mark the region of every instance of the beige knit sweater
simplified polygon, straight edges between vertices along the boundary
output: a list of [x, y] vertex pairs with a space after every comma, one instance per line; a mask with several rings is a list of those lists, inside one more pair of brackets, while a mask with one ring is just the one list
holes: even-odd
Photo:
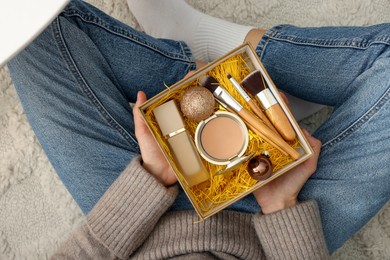
[[169, 188], [163, 186], [140, 165], [140, 158], [136, 158], [123, 172], [120, 176], [111, 186], [88, 215], [86, 223], [76, 230], [52, 258], [59, 259], [163, 259], [171, 258], [178, 259], [323, 259], [329, 258], [323, 235], [317, 204], [312, 201], [301, 203], [295, 207], [286, 209], [269, 215], [243, 213], [231, 211], [223, 211], [197, 224], [199, 219], [194, 211], [172, 212], [166, 211], [174, 201], [177, 194], [177, 185]]

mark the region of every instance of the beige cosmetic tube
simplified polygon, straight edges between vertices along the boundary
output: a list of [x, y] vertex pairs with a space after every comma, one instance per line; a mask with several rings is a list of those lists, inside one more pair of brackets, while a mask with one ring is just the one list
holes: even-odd
[[157, 107], [153, 111], [153, 113], [161, 131], [169, 146], [170, 151], [175, 161], [176, 166], [187, 183], [190, 187], [201, 183], [209, 179], [209, 174], [204, 166], [193, 140], [185, 128], [185, 125], [182, 117], [174, 100], [171, 100]]

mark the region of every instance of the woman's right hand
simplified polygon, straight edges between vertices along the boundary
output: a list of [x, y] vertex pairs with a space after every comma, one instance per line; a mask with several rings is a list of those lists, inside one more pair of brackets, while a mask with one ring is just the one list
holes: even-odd
[[304, 162], [296, 167], [285, 173], [279, 177], [256, 190], [253, 193], [264, 214], [269, 214], [289, 207], [294, 206], [298, 203], [298, 195], [303, 186], [309, 178], [315, 171], [317, 167], [317, 163], [321, 148], [321, 141], [313, 137], [305, 130], [302, 130], [306, 137], [314, 152], [314, 155]]

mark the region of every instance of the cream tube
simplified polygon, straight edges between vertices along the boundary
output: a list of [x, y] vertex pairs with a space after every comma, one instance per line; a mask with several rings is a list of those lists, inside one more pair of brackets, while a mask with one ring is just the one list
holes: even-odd
[[184, 122], [176, 104], [173, 100], [171, 100], [157, 107], [153, 111], [153, 113], [162, 133], [168, 144], [171, 153], [174, 159], [176, 165], [181, 174], [190, 187], [201, 183], [209, 179], [209, 174], [203, 164], [192, 138], [185, 128]]

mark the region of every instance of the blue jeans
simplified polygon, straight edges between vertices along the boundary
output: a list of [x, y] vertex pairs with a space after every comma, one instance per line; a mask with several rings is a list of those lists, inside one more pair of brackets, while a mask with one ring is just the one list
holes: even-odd
[[[196, 69], [190, 50], [184, 42], [152, 38], [117, 21], [84, 2], [74, 0], [53, 23], [31, 44], [8, 64], [16, 88], [30, 123], [55, 170], [84, 213], [88, 213], [106, 190], [131, 160], [139, 154], [129, 102], [135, 102], [137, 90], [144, 90], [149, 98], [184, 77], [188, 71]], [[317, 171], [300, 192], [300, 200], [315, 199], [319, 202], [324, 232], [330, 252], [338, 248], [367, 222], [390, 199], [390, 108], [389, 104], [390, 68], [390, 23], [367, 27], [300, 28], [284, 25], [270, 29], [264, 36], [255, 50], [278, 87], [289, 94], [314, 102], [334, 106], [334, 113], [314, 134], [323, 144]], [[251, 212], [260, 210], [253, 196], [248, 196], [230, 207], [230, 209]], [[171, 210], [183, 210], [192, 208], [182, 191]]]

